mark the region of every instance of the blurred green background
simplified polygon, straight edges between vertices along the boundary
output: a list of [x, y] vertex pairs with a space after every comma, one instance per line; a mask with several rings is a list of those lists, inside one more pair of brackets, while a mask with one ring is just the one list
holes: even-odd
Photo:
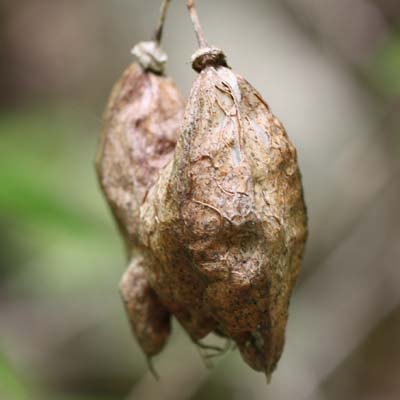
[[[154, 361], [162, 380], [156, 384], [148, 372], [146, 362], [132, 336], [118, 295], [118, 283], [126, 265], [122, 244], [96, 182], [93, 161], [101, 124], [101, 115], [113, 83], [131, 60], [129, 49], [138, 41], [149, 38], [158, 17], [159, 0], [34, 0], [7, 0], [0, 2], [0, 400], [227, 399], [381, 399], [400, 399], [400, 201], [399, 170], [400, 142], [400, 3], [396, 0], [313, 1], [305, 0], [221, 0], [217, 2], [198, 0], [199, 13], [209, 41], [224, 48], [233, 67], [256, 86], [286, 126], [290, 137], [298, 148], [310, 218], [310, 235], [303, 269], [292, 305], [285, 352], [271, 385], [266, 385], [264, 376], [249, 369], [235, 351], [215, 361], [213, 370], [206, 369], [200, 356], [176, 323], [168, 348]], [[187, 60], [197, 46], [183, 0], [173, 1], [166, 27], [164, 45], [169, 55], [168, 71], [187, 97], [194, 75]]]

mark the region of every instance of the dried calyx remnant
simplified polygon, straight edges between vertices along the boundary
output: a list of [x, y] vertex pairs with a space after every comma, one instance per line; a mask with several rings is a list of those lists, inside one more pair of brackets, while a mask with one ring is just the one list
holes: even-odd
[[[192, 60], [193, 67], [199, 74], [193, 86], [184, 114], [176, 147], [164, 155], [157, 169], [147, 171], [142, 164], [160, 159], [151, 144], [147, 153], [138, 152], [144, 135], [133, 122], [138, 120], [133, 104], [145, 94], [132, 91], [123, 102], [121, 85], [116, 89], [108, 111], [100, 165], [103, 188], [130, 246], [140, 249], [141, 257], [133, 261], [122, 281], [122, 292], [134, 331], [145, 353], [150, 357], [161, 350], [169, 333], [169, 315], [174, 314], [196, 344], [211, 332], [235, 341], [246, 363], [256, 370], [265, 372], [269, 376], [275, 368], [283, 349], [290, 297], [298, 275], [307, 234], [305, 208], [296, 151], [279, 120], [274, 116], [260, 94], [244, 79], [228, 67], [224, 52], [206, 44], [193, 3], [189, 0], [188, 6], [200, 45]], [[159, 126], [142, 122], [141, 128], [151, 133], [147, 139], [154, 144], [159, 134], [174, 125], [173, 135], [176, 141], [176, 124], [166, 124], [158, 119]], [[182, 102], [175, 101], [173, 121], [177, 123], [181, 116]], [[137, 176], [145, 176], [142, 182]]]

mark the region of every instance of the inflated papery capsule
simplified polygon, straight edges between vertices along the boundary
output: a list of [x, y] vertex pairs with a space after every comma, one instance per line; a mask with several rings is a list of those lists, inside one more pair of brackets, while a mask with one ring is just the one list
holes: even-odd
[[182, 129], [173, 160], [163, 172], [157, 184], [151, 189], [142, 210], [141, 240], [144, 246], [150, 282], [163, 304], [176, 316], [193, 340], [199, 340], [212, 331], [235, 341], [245, 361], [256, 370], [265, 372], [269, 376], [275, 368], [283, 349], [290, 297], [298, 275], [307, 234], [306, 213], [296, 151], [280, 121], [274, 116], [260, 94], [243, 78], [228, 67], [222, 50], [211, 47], [203, 47], [193, 57], [193, 66], [199, 75], [193, 86], [186, 109]]
[[[140, 62], [131, 64], [114, 87], [105, 115], [104, 127], [97, 157], [97, 168], [100, 184], [127, 245], [128, 253], [132, 254], [138, 243], [137, 237], [140, 220], [140, 207], [144, 200], [148, 191], [156, 181], [160, 172], [172, 158], [179, 132], [179, 127], [182, 121], [184, 106], [183, 98], [171, 79], [163, 75], [163, 68], [166, 58], [155, 42], [144, 42], [135, 47], [134, 52], [138, 57]], [[132, 328], [144, 352], [149, 356], [155, 355], [163, 348], [169, 333], [169, 313], [158, 300], [156, 295], [147, 282], [145, 260], [134, 260], [121, 281], [121, 293]]]
[[140, 60], [131, 64], [125, 71], [114, 87], [104, 117], [103, 131], [98, 150], [96, 164], [100, 184], [120, 229], [127, 243], [129, 252], [137, 243], [137, 233], [140, 219], [139, 210], [148, 190], [158, 178], [159, 173], [172, 157], [178, 136], [184, 109], [184, 100], [171, 78], [162, 75], [167, 57], [155, 42], [144, 42], [137, 45], [132, 51]]
[[172, 158], [178, 137], [184, 110], [184, 101], [173, 81], [164, 75], [164, 68], [167, 57], [160, 47], [162, 29], [169, 0], [163, 0], [160, 24], [153, 41], [140, 43], [134, 47], [133, 53], [139, 60], [128, 67], [114, 87], [104, 117], [104, 126], [96, 161], [99, 182], [125, 241], [129, 260], [129, 266], [120, 283], [120, 291], [132, 329], [144, 353], [150, 358], [160, 352], [165, 344], [170, 332], [170, 313], [161, 303], [148, 281], [147, 276], [146, 260], [139, 256], [135, 257], [139, 243], [138, 236], [140, 221], [140, 206], [144, 201], [148, 191], [156, 181], [161, 171]]
[[170, 333], [170, 314], [163, 306], [155, 293], [148, 283], [145, 263], [142, 257], [139, 256], [134, 259], [121, 280], [120, 287], [128, 317], [131, 322], [132, 330], [145, 354], [150, 357], [159, 353], [162, 349]]

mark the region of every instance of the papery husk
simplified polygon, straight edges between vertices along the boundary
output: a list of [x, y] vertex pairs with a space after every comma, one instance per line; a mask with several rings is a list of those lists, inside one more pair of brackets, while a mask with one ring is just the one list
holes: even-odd
[[132, 262], [127, 271], [123, 276], [120, 286], [126, 311], [132, 327], [133, 332], [138, 341], [141, 348], [148, 357], [152, 357], [160, 352], [164, 346], [170, 334], [170, 314], [164, 307], [153, 290], [148, 283], [145, 263], [142, 257], [138, 256]]
[[136, 255], [139, 244], [138, 235], [140, 223], [140, 207], [146, 198], [148, 191], [158, 179], [160, 172], [172, 158], [178, 137], [184, 109], [184, 100], [173, 81], [162, 74], [163, 68], [166, 58], [154, 42], [144, 42], [135, 47], [134, 52], [139, 58], [140, 63], [133, 63], [128, 67], [114, 87], [104, 117], [104, 127], [97, 155], [96, 164], [100, 185], [124, 239], [130, 264], [121, 281], [120, 288], [126, 311], [133, 331], [142, 349], [149, 358], [161, 351], [167, 340], [170, 330], [170, 314], [163, 306], [147, 281], [146, 261]]
[[223, 58], [212, 49], [194, 57], [194, 66], [200, 73], [192, 88], [174, 158], [163, 171], [157, 183], [151, 188], [141, 211], [140, 239], [147, 268], [149, 282], [163, 304], [180, 322], [194, 341], [198, 341], [213, 331], [235, 341], [245, 361], [254, 369], [270, 375], [275, 368], [283, 349], [290, 297], [299, 272], [307, 234], [306, 212], [296, 150], [290, 141], [281, 122], [274, 116], [260, 94], [243, 78], [228, 68]]
[[183, 118], [184, 100], [173, 82], [170, 78], [147, 71], [139, 63], [132, 63], [126, 70], [114, 87], [104, 116], [103, 131], [96, 159], [96, 163], [99, 181], [120, 229], [127, 242], [127, 246], [130, 252], [138, 244], [137, 235], [140, 221], [139, 210], [148, 190], [156, 181], [160, 172], [172, 158], [179, 134], [179, 128]]

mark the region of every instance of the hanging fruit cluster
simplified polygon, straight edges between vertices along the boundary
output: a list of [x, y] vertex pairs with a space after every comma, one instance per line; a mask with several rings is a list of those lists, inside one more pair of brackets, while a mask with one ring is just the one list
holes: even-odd
[[114, 88], [105, 116], [105, 124], [97, 158], [99, 181], [127, 245], [130, 264], [121, 282], [121, 292], [134, 334], [146, 355], [152, 357], [161, 351], [169, 336], [171, 314], [179, 321], [195, 344], [212, 332], [234, 341], [247, 365], [270, 376], [282, 354], [290, 299], [299, 271], [307, 234], [306, 213], [296, 151], [280, 121], [274, 116], [258, 91], [243, 78], [229, 68], [223, 51], [207, 44], [192, 0], [188, 0], [188, 7], [201, 48], [192, 56], [192, 66], [199, 73], [186, 105], [172, 81], [163, 75], [166, 57], [160, 48], [161, 33], [169, 0], [164, 0], [160, 25], [153, 41], [139, 44], [133, 49], [140, 63], [131, 65]]

